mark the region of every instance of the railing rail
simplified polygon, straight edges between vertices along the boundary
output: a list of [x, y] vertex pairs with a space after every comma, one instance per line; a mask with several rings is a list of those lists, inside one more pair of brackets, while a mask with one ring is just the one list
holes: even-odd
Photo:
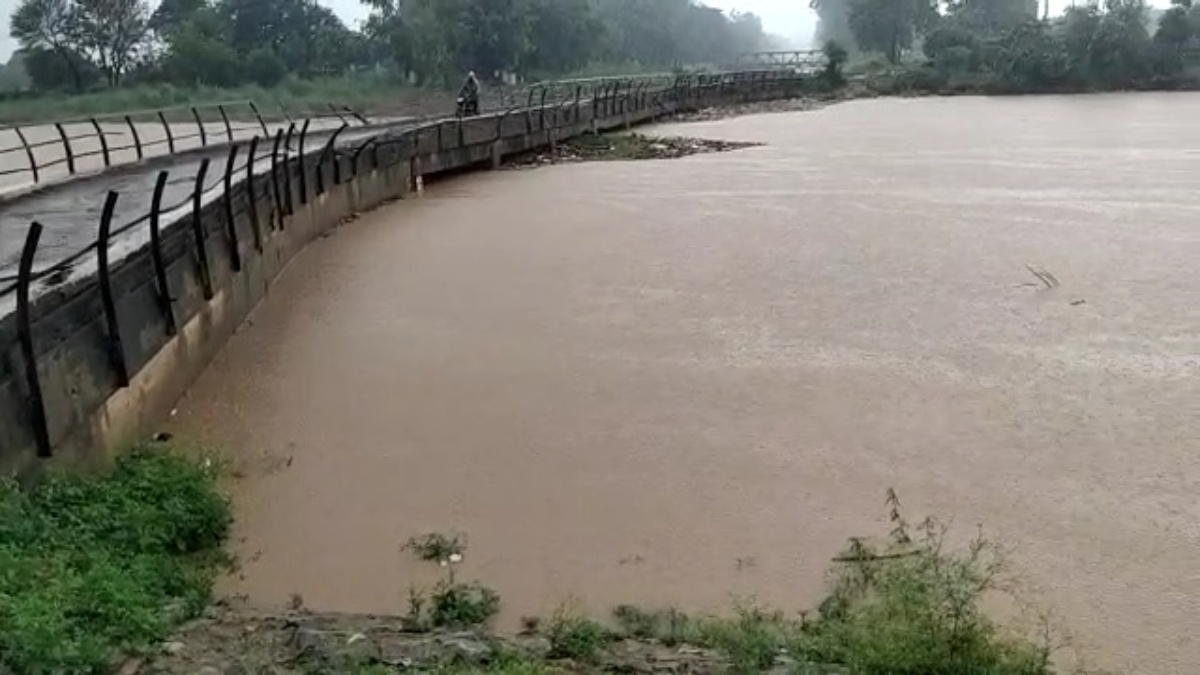
[[[281, 105], [278, 112], [268, 109], [266, 117], [254, 101], [240, 100], [193, 106], [177, 106], [61, 119], [35, 124], [0, 125], [0, 195], [7, 191], [141, 161], [149, 157], [175, 154], [186, 150], [230, 143], [261, 134], [269, 134], [269, 125], [278, 120], [292, 118], [293, 113]], [[316, 110], [303, 113], [304, 118], [329, 121], [332, 126], [347, 122], [367, 124], [363, 116], [347, 107], [329, 103]]]

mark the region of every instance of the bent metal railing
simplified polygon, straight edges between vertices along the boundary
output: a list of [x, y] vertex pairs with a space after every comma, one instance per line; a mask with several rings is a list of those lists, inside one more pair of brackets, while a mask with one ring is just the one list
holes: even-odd
[[[6, 352], [19, 354], [26, 412], [39, 457], [50, 457], [53, 447], [34, 339], [35, 294], [63, 288], [65, 278], [73, 274], [77, 281], [64, 291], [75, 298], [90, 293], [98, 294], [104, 318], [106, 351], [118, 389], [128, 386], [133, 373], [123, 345], [128, 332], [120, 322], [113, 284], [113, 246], [116, 239], [141, 236], [136, 250], [148, 249], [156, 304], [168, 336], [174, 336], [185, 320], [177, 314], [175, 290], [169, 285], [163, 226], [190, 222], [190, 246], [204, 300], [211, 300], [215, 293], [209, 257], [211, 237], [201, 216], [205, 206], [219, 200], [224, 224], [220, 231], [232, 274], [241, 273], [243, 246], [235, 223], [245, 215], [252, 238], [245, 247], [262, 254], [266, 237], [284, 228], [297, 207], [326, 192], [325, 174], [331, 174], [331, 185], [337, 185], [359, 174], [365, 165], [371, 170], [380, 169], [380, 149], [391, 144], [415, 144], [416, 134], [435, 126], [441, 131], [450, 120], [444, 118], [432, 123], [415, 122], [406, 129], [384, 128], [339, 144], [350, 123], [344, 120], [318, 148], [304, 149], [312, 131], [310, 119], [242, 140], [231, 134], [225, 161], [214, 172], [210, 158], [203, 158], [193, 174], [185, 175], [193, 187], [184, 197], [164, 205], [164, 189], [172, 177], [169, 169], [158, 171], [148, 211], [122, 224], [113, 222], [121, 195], [114, 191], [107, 192], [94, 237], [86, 246], [39, 268], [35, 263], [46, 225], [36, 220], [30, 223], [15, 271], [6, 275], [0, 266], [0, 326], [5, 320], [4, 300], [14, 307], [16, 349], [0, 344], [0, 357]], [[666, 107], [671, 102], [700, 106], [713, 94], [721, 101], [729, 88], [748, 92], [797, 79], [795, 75], [768, 70], [718, 74], [614, 78], [537, 84], [528, 91], [525, 103], [495, 109], [495, 141], [503, 137], [506, 121], [522, 115], [527, 133], [580, 124], [584, 107], [592, 108], [593, 120]], [[255, 199], [261, 192], [269, 212], [263, 223]], [[315, 170], [311, 195], [305, 182], [309, 169]], [[464, 121], [458, 120], [458, 143], [462, 146]], [[293, 175], [298, 179], [296, 192], [292, 191]], [[235, 184], [244, 186], [239, 199]], [[12, 378], [19, 377], [15, 363]], [[87, 262], [96, 268], [83, 270]]]
[[[38, 185], [57, 178], [66, 178], [139, 161], [146, 158], [243, 140], [258, 134], [269, 135], [269, 126], [280, 120], [292, 121], [294, 113], [280, 105], [278, 110], [262, 110], [253, 101], [244, 100], [193, 106], [180, 106], [74, 118], [41, 123], [0, 126], [0, 192]], [[347, 107], [328, 104], [323, 110], [295, 114], [304, 118], [326, 120], [330, 125], [366, 121], [360, 114]]]
[[825, 56], [821, 50], [783, 50], [775, 51], [747, 52], [738, 54], [732, 66], [734, 68], [758, 68], [791, 69], [801, 72], [816, 72], [825, 66]]

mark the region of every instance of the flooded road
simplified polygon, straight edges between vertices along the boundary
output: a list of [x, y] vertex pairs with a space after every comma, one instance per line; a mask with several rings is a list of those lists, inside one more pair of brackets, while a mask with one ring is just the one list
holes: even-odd
[[[470, 539], [462, 576], [484, 580], [502, 593], [508, 618], [547, 613], [572, 597], [598, 613], [620, 602], [717, 610], [746, 595], [791, 609], [819, 602], [825, 571], [848, 536], [886, 533], [884, 493], [896, 488], [913, 520], [935, 513], [968, 537], [976, 524], [1009, 545], [1032, 593], [1077, 633], [1077, 643], [1094, 664], [1125, 673], [1192, 673], [1200, 659], [1200, 167], [1200, 95], [1124, 95], [1063, 98], [880, 100], [845, 104], [815, 112], [754, 116], [662, 130], [769, 144], [764, 147], [666, 162], [598, 163], [473, 175], [432, 186], [427, 195], [368, 214], [305, 251], [178, 409], [176, 431], [235, 450], [242, 573], [228, 588], [263, 603], [284, 603], [293, 592], [317, 609], [402, 613], [408, 587], [437, 579], [399, 550], [405, 538], [430, 531], [460, 530]], [[1060, 284], [1047, 289], [1026, 267], [1047, 270]]]

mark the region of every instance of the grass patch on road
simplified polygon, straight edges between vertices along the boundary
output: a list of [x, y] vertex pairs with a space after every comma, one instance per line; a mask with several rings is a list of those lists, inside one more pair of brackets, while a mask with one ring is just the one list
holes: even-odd
[[160, 447], [143, 447], [121, 457], [110, 471], [98, 474], [61, 473], [49, 475], [27, 490], [11, 482], [0, 484], [0, 669], [18, 673], [107, 673], [122, 655], [145, 651], [166, 638], [177, 625], [203, 609], [210, 600], [213, 581], [228, 560], [221, 549], [232, 522], [230, 505], [217, 489], [215, 471]]

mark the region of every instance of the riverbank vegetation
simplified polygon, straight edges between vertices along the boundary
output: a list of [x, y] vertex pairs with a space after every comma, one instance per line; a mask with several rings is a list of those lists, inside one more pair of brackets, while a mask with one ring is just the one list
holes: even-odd
[[199, 99], [235, 99], [262, 93], [257, 98], [273, 103], [281, 91], [287, 98], [337, 100], [356, 99], [371, 103], [415, 87], [457, 86], [469, 69], [488, 82], [668, 70], [680, 64], [729, 63], [738, 53], [766, 47], [769, 40], [757, 16], [746, 13], [727, 13], [687, 0], [368, 0], [370, 14], [360, 26], [348, 26], [318, 0], [162, 0], [153, 11], [151, 1], [19, 0], [11, 17], [11, 33], [21, 48], [0, 74], [11, 106], [23, 99], [57, 99], [92, 94], [91, 112], [109, 103], [153, 107], [165, 101], [193, 103]]
[[209, 603], [212, 584], [226, 560], [221, 548], [231, 522], [230, 506], [215, 486], [216, 475], [208, 468], [173, 453], [147, 447], [122, 457], [111, 471], [98, 475], [59, 472], [46, 477], [29, 490], [10, 482], [0, 484], [0, 671], [33, 675], [55, 673], [107, 673], [126, 654], [154, 649], [183, 621], [195, 615]]
[[671, 608], [656, 610], [625, 604], [598, 621], [569, 604], [545, 618], [526, 618], [520, 635], [502, 636], [489, 629], [503, 604], [500, 596], [481, 582], [467, 578], [469, 563], [466, 536], [436, 533], [413, 538], [398, 550], [441, 570], [442, 579], [430, 588], [411, 587], [407, 610], [394, 617], [320, 615], [307, 612], [299, 595], [287, 613], [265, 614], [210, 604], [214, 580], [231, 562], [222, 550], [231, 524], [230, 504], [221, 494], [215, 469], [159, 444], [124, 454], [109, 471], [98, 473], [51, 473], [27, 489], [7, 482], [0, 493], [0, 671], [23, 673], [131, 673], [262, 672], [285, 673], [545, 673], [654, 672], [670, 661], [693, 673], [792, 673], [1049, 675], [1056, 642], [1044, 622], [1028, 633], [998, 624], [984, 613], [984, 602], [1007, 588], [1004, 550], [979, 535], [960, 550], [949, 546], [945, 527], [930, 518], [914, 526], [903, 518], [896, 495], [889, 493], [891, 533], [878, 539], [853, 538], [833, 562], [827, 598], [812, 611], [800, 611], [782, 597], [744, 603], [724, 616], [693, 616]]
[[725, 615], [695, 616], [677, 610], [621, 605], [606, 616], [594, 617], [569, 602], [547, 617], [525, 617], [520, 635], [502, 637], [488, 628], [501, 609], [502, 598], [479, 581], [467, 579], [470, 560], [466, 537], [457, 533], [433, 533], [411, 539], [401, 550], [440, 570], [442, 579], [430, 588], [410, 587], [407, 612], [394, 618], [312, 614], [298, 604], [287, 616], [230, 613], [197, 623], [177, 638], [184, 647], [150, 665], [156, 673], [228, 672], [232, 666], [247, 672], [304, 673], [661, 673], [852, 673], [856, 675], [960, 675], [967, 672], [994, 675], [1049, 675], [1058, 640], [1041, 620], [1027, 634], [1002, 626], [984, 614], [983, 603], [1008, 588], [1004, 549], [979, 535], [959, 550], [948, 545], [946, 528], [933, 519], [914, 525], [903, 519], [895, 494], [889, 494], [892, 532], [875, 543], [855, 537], [835, 559], [826, 600], [810, 612], [781, 609], [787, 600], [746, 601]]
[[1192, 89], [1200, 87], [1200, 8], [1193, 7], [1190, 0], [1173, 0], [1170, 9], [1153, 9], [1143, 0], [1119, 0], [1074, 4], [1058, 16], [1050, 16], [1048, 3], [1040, 6], [1036, 0], [811, 0], [821, 19], [821, 35], [849, 49], [858, 56], [859, 70], [868, 89], [881, 94], [906, 93], [1057, 93], [1146, 89]]

